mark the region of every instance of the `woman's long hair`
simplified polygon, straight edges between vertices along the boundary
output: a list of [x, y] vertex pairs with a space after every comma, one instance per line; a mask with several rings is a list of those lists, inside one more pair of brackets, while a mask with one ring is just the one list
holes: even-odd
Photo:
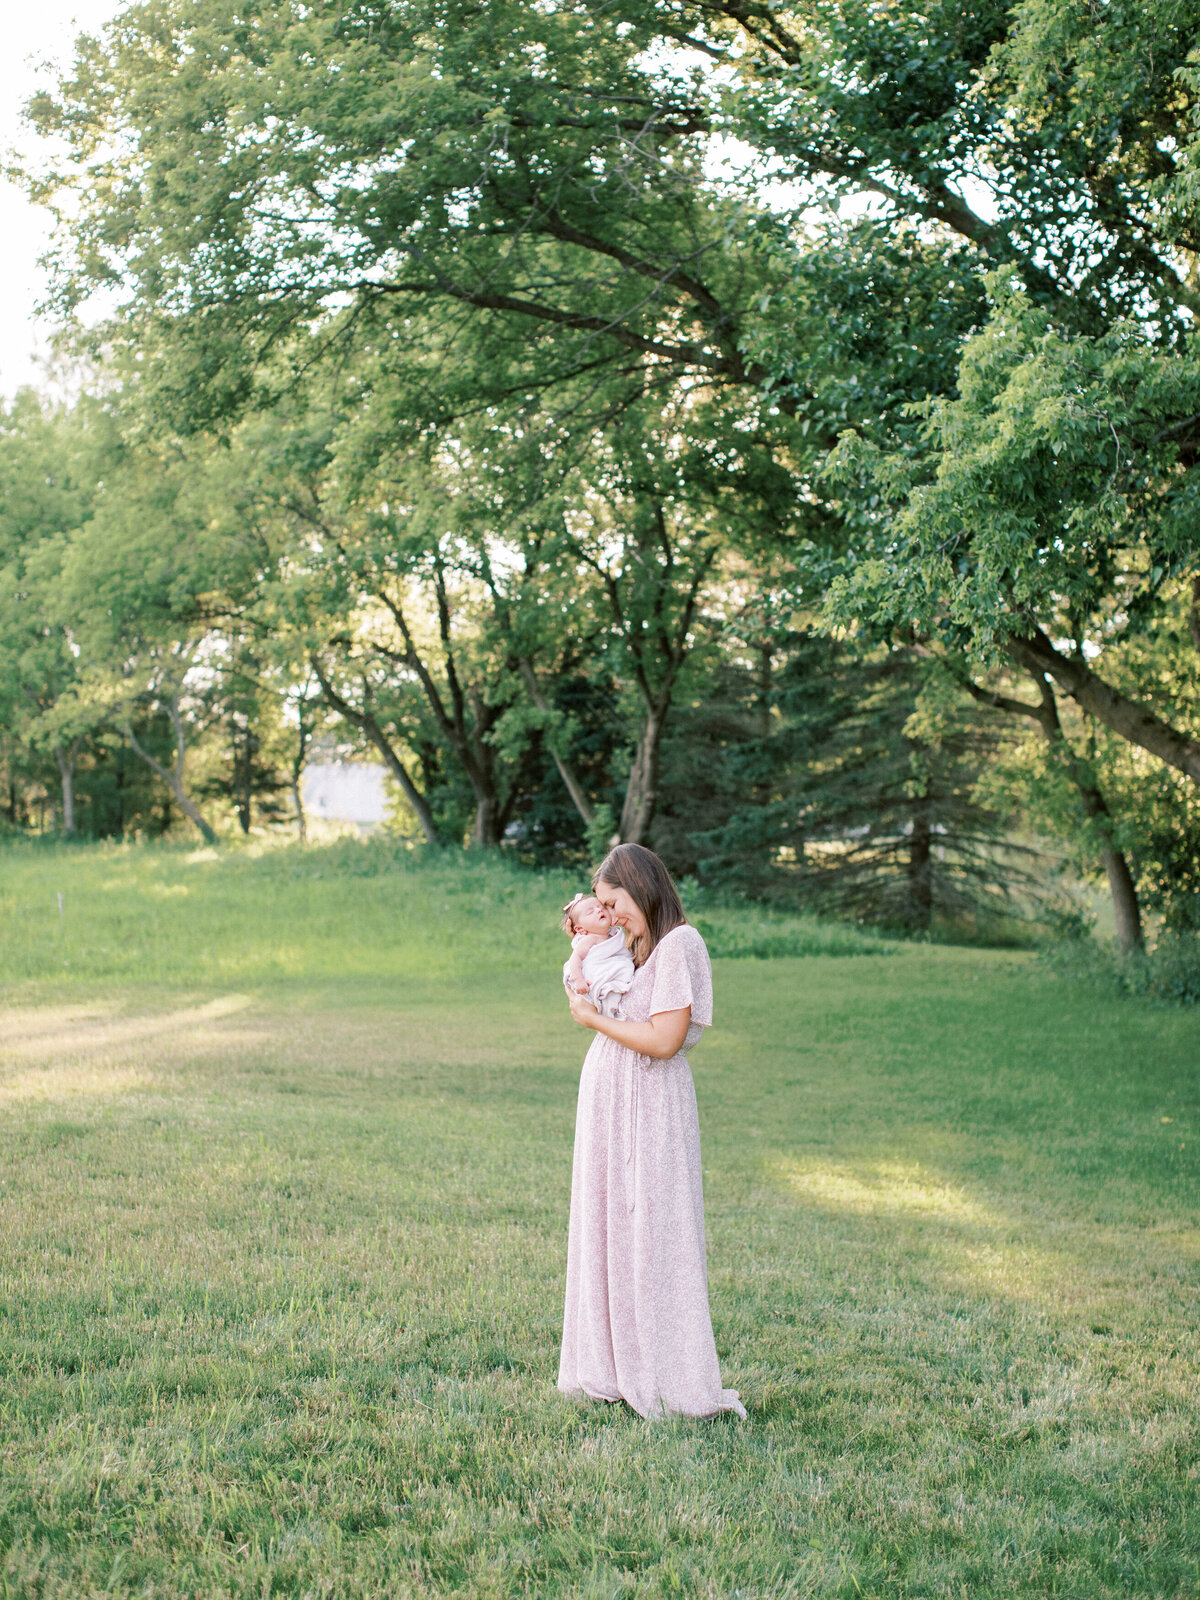
[[687, 922], [676, 887], [665, 865], [653, 851], [634, 843], [622, 843], [613, 847], [593, 874], [592, 889], [601, 881], [627, 892], [646, 920], [646, 933], [632, 940], [630, 947], [636, 967], [642, 966], [663, 937], [674, 928]]

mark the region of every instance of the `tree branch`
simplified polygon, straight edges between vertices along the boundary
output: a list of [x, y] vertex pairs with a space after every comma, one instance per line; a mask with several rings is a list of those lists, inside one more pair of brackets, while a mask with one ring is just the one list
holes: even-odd
[[[696, 344], [650, 339], [607, 317], [571, 312], [508, 295], [469, 289], [448, 279], [434, 284], [417, 282], [382, 282], [363, 280], [351, 286], [361, 292], [385, 294], [414, 294], [431, 295], [439, 292], [476, 308], [508, 312], [570, 329], [610, 336], [624, 348], [701, 367], [714, 373], [738, 375], [727, 363]], [[749, 381], [745, 376], [738, 381]]]
[[366, 734], [379, 752], [412, 807], [428, 843], [436, 849], [440, 846], [432, 813], [424, 797], [416, 787], [406, 768], [378, 722], [370, 712], [353, 707], [334, 687], [314, 651], [308, 659], [328, 704], [346, 720]]
[[1063, 658], [1042, 630], [1036, 628], [1028, 638], [1012, 637], [1006, 643], [1007, 654], [1017, 664], [1034, 675], [1048, 675], [1087, 712], [1122, 737], [1200, 783], [1200, 741], [1172, 727], [1151, 708], [1117, 690], [1093, 671], [1082, 657]]
[[[594, 823], [595, 813], [573, 769], [559, 752], [557, 740], [551, 732], [547, 742], [554, 763], [585, 826], [590, 829]], [[537, 680], [530, 661], [526, 658], [520, 658], [518, 662], [519, 673], [536, 708], [549, 716], [552, 709], [546, 699]]]
[[[403, 663], [417, 675], [439, 728], [452, 744], [456, 743], [457, 731], [454, 723], [448, 714], [435, 683], [417, 650], [402, 609], [383, 586], [376, 586], [373, 591], [378, 599], [384, 604], [399, 628], [405, 647]], [[384, 654], [394, 654], [385, 650]]]

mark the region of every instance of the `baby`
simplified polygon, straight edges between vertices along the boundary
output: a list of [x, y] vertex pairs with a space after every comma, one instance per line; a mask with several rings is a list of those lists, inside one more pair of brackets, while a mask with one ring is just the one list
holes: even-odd
[[619, 1017], [621, 1000], [631, 987], [634, 975], [634, 962], [626, 945], [624, 929], [614, 923], [611, 913], [592, 895], [579, 893], [563, 909], [562, 927], [572, 938], [572, 955], [564, 965], [564, 984], [574, 992], [587, 995], [601, 1013], [611, 1017]]

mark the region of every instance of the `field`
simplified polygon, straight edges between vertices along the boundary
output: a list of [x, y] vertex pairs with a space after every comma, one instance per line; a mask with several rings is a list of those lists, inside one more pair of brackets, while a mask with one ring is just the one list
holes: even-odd
[[714, 1321], [725, 1381], [741, 1390], [751, 1418], [647, 1423], [625, 1410], [566, 1402], [554, 1392], [576, 1074], [586, 1038], [567, 1018], [556, 973], [566, 945], [554, 924], [567, 879], [350, 845], [226, 856], [176, 849], [5, 850], [0, 870], [0, 1594], [7, 1596], [713, 1596], [1168, 1596], [1200, 1594], [1200, 1030], [1196, 1016], [1074, 990], [1023, 954], [872, 944], [852, 931], [728, 910], [704, 913], [716, 960], [718, 1024], [693, 1057], [701, 1109]]

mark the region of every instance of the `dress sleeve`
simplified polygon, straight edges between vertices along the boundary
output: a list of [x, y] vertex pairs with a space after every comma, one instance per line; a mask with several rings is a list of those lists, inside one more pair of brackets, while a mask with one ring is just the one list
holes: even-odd
[[655, 952], [655, 969], [648, 1015], [691, 1007], [691, 1023], [707, 1026], [712, 1024], [713, 1008], [711, 964], [705, 943], [697, 930], [688, 924], [671, 931], [660, 943]]

